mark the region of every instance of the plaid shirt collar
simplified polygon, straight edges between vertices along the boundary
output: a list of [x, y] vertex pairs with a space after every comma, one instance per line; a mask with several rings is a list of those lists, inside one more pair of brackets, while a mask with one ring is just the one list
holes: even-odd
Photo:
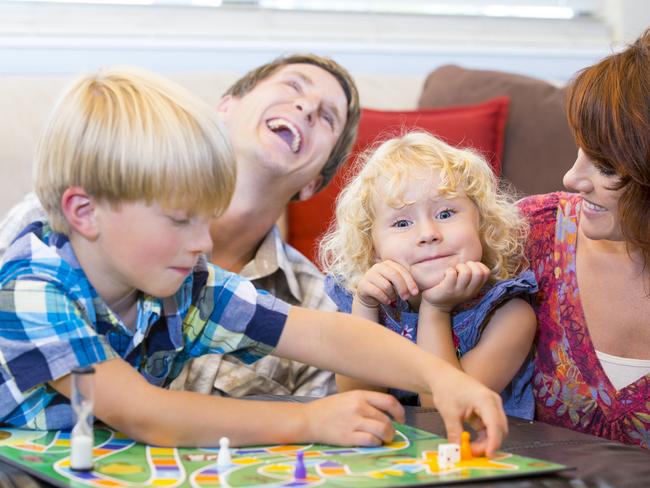
[[292, 265], [284, 251], [284, 243], [280, 235], [279, 228], [275, 224], [269, 233], [268, 232], [259, 247], [253, 259], [241, 270], [240, 274], [253, 281], [279, 272], [284, 278], [292, 295], [298, 304], [303, 302], [303, 294]]

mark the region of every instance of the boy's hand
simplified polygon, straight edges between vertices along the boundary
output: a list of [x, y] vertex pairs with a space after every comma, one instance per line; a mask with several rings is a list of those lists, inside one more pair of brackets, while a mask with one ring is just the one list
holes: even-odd
[[415, 282], [409, 271], [403, 266], [396, 262], [390, 260], [386, 260], [375, 264], [368, 270], [360, 281], [357, 287], [356, 296], [360, 303], [367, 308], [376, 308], [381, 304], [388, 305], [396, 300], [397, 296], [405, 300], [418, 293], [419, 291]]
[[472, 298], [478, 293], [490, 276], [490, 271], [483, 263], [474, 261], [468, 261], [447, 269], [442, 280], [437, 285], [422, 292], [422, 299], [434, 307], [445, 312], [450, 312], [455, 306]]
[[472, 442], [472, 450], [475, 455], [485, 455], [492, 457], [503, 441], [508, 431], [507, 419], [504, 413], [500, 396], [460, 370], [450, 368], [437, 377], [436, 390], [433, 395], [435, 405], [443, 418], [449, 442], [460, 443], [464, 423], [468, 424], [477, 432], [477, 437]]
[[390, 418], [398, 422], [405, 422], [404, 409], [394, 397], [384, 393], [356, 390], [327, 397], [308, 403], [305, 411], [308, 442], [315, 442], [328, 444], [352, 446], [375, 446], [393, 441], [394, 429]]

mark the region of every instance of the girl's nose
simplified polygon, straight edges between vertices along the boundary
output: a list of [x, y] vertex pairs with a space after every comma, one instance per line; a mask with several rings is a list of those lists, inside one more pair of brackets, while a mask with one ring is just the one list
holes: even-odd
[[421, 223], [420, 229], [419, 242], [421, 244], [427, 244], [435, 242], [441, 240], [442, 236], [436, 223], [432, 221]]

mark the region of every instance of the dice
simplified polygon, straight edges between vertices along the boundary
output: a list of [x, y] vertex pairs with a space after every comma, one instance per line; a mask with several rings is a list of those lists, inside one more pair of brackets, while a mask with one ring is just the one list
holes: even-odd
[[460, 453], [460, 445], [453, 443], [449, 443], [447, 444], [442, 444], [438, 445], [438, 466], [440, 470], [445, 470], [453, 468], [456, 464], [460, 462], [461, 458]]

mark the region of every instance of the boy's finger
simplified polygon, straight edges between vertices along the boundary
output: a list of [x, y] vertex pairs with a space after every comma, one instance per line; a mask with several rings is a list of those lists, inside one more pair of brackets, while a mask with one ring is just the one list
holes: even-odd
[[450, 417], [450, 415], [440, 411], [446, 431], [446, 435], [449, 443], [453, 443], [460, 444], [461, 438], [461, 434], [463, 430], [463, 426], [460, 418], [456, 416]]
[[366, 399], [369, 404], [377, 409], [381, 412], [390, 416], [395, 421], [401, 423], [405, 422], [405, 414], [404, 407], [391, 395], [385, 393], [366, 391]]
[[377, 440], [374, 445], [392, 442], [393, 438], [394, 438], [395, 430], [391, 422], [390, 422], [385, 415], [382, 420], [378, 420], [371, 418], [364, 418], [359, 421], [355, 430], [367, 433]]
[[508, 426], [506, 417], [500, 402], [493, 401], [487, 402], [481, 404], [478, 413], [482, 422], [485, 426], [485, 452], [488, 457], [492, 457], [501, 445], [508, 431]]

